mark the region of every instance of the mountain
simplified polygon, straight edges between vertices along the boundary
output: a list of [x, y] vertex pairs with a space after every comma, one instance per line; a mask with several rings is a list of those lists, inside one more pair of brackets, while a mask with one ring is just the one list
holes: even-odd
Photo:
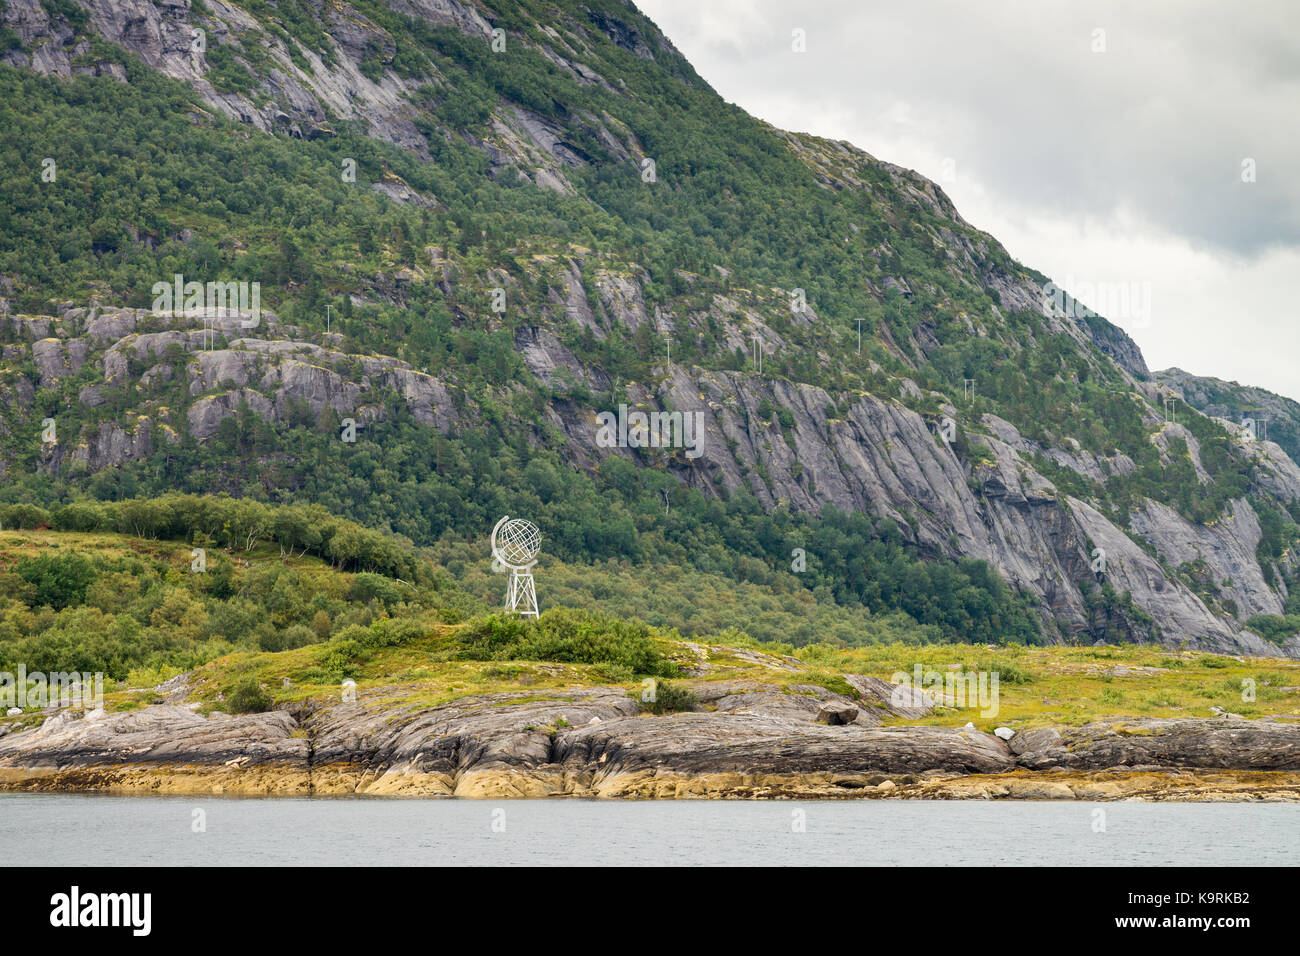
[[1300, 458], [1300, 403], [1258, 387], [1245, 386], [1211, 377], [1195, 376], [1177, 367], [1154, 373], [1155, 381], [1178, 394], [1191, 407], [1210, 417], [1225, 420], [1240, 429], [1253, 421], [1255, 437], [1271, 440], [1277, 444], [1294, 460]]
[[[501, 514], [528, 515], [542, 527], [549, 556], [594, 568], [587, 601], [609, 599], [602, 568], [667, 579], [677, 600], [650, 623], [691, 630], [703, 598], [681, 574], [754, 586], [776, 603], [810, 596], [815, 606], [859, 613], [862, 633], [835, 640], [876, 641], [886, 620], [916, 641], [1141, 642], [1231, 653], [1300, 656], [1288, 619], [1297, 573], [1300, 470], [1277, 442], [1246, 438], [1151, 376], [1135, 342], [1107, 321], [1044, 293], [1049, 281], [964, 221], [938, 185], [848, 144], [774, 129], [719, 98], [647, 17], [619, 1], [304, 0], [7, 0], [0, 15], [3, 204], [0, 208], [0, 459], [9, 524], [83, 496], [111, 500], [179, 491], [314, 505], [426, 546], [453, 571]], [[208, 318], [183, 312], [186, 282], [246, 293], [243, 311]]]

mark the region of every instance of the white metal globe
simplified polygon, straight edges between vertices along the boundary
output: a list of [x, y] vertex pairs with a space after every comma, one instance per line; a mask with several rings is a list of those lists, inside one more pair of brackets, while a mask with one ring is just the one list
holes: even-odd
[[522, 566], [534, 561], [539, 553], [541, 537], [539, 529], [530, 521], [516, 518], [506, 522], [499, 528], [495, 537], [494, 549], [506, 565]]

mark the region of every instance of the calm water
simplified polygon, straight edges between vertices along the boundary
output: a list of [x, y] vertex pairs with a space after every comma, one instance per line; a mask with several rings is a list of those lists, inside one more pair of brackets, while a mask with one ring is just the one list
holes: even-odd
[[[886, 865], [894, 864], [1235, 865], [1292, 864], [1300, 851], [1300, 804], [1143, 804], [1139, 803], [883, 801], [865, 802], [721, 802], [485, 801], [345, 798], [269, 799], [0, 794], [0, 859], [21, 858], [44, 865], [303, 865], [336, 864], [425, 865], [689, 864]], [[195, 809], [204, 811], [206, 832], [194, 832]], [[1105, 832], [1093, 832], [1098, 808], [1105, 810]], [[38, 855], [32, 853], [34, 835], [40, 835]]]

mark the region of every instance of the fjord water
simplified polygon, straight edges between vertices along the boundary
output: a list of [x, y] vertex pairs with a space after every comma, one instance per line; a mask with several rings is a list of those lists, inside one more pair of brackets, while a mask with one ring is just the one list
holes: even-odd
[[[654, 865], [1272, 865], [1293, 863], [1300, 848], [1300, 805], [1289, 804], [881, 801], [698, 801], [610, 802], [589, 800], [487, 801], [373, 798], [220, 798], [2, 794], [0, 798], [0, 858], [38, 865], [572, 865], [595, 864]], [[66, 840], [48, 838], [53, 834], [76, 835]]]

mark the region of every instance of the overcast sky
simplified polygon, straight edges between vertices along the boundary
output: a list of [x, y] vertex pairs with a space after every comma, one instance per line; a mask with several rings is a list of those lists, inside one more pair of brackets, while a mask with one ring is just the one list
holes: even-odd
[[[998, 238], [1012, 255], [1068, 288], [1119, 282], [1150, 293], [1150, 310], [1107, 316], [1134, 336], [1153, 370], [1177, 365], [1191, 372], [1260, 385], [1300, 400], [1300, 4], [1293, 0], [1113, 0], [906, 0], [636, 0], [721, 96], [779, 127], [851, 142], [882, 159], [912, 168], [941, 184], [966, 220]], [[806, 32], [806, 53], [792, 50], [795, 29]], [[1245, 161], [1253, 160], [1255, 182], [1242, 181]]]

